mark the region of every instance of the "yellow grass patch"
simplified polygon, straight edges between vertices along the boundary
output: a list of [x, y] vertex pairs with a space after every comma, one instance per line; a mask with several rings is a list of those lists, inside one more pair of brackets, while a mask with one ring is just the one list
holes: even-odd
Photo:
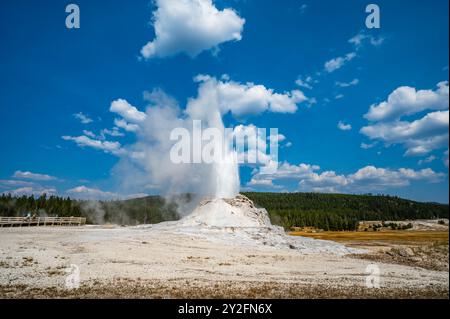
[[347, 231], [326, 231], [318, 233], [303, 232], [299, 231], [291, 232], [288, 234], [295, 236], [302, 236], [311, 238], [345, 242], [348, 241], [377, 241], [400, 242], [415, 242], [419, 243], [440, 242], [448, 242], [449, 238], [449, 232], [439, 231], [407, 231], [388, 230], [384, 231], [375, 232]]

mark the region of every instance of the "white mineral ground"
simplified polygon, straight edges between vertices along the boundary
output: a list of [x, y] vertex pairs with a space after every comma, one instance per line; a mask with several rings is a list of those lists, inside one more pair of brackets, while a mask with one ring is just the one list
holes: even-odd
[[[192, 214], [179, 221], [133, 227], [105, 226], [1, 228], [0, 233], [0, 297], [221, 297], [443, 297], [447, 297], [449, 282], [448, 271], [436, 271], [402, 265], [377, 262], [380, 272], [380, 289], [366, 288], [366, 267], [375, 262], [355, 257], [355, 253], [364, 252], [333, 242], [286, 235], [281, 227], [271, 225], [266, 210], [256, 208], [250, 200], [242, 195], [230, 200], [216, 199], [203, 201]], [[68, 291], [65, 287], [66, 270], [72, 263], [80, 268], [81, 289]]]

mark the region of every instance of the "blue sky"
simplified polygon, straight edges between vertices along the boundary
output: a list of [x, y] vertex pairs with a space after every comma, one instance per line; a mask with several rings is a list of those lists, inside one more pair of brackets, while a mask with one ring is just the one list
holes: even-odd
[[[268, 109], [239, 116], [224, 115], [226, 126], [251, 125], [268, 128], [276, 127], [285, 138], [280, 143], [279, 157], [282, 167], [281, 173], [265, 177], [250, 167], [241, 167], [241, 189], [263, 191], [311, 191], [361, 193], [386, 193], [422, 201], [448, 202], [448, 1], [376, 1], [381, 10], [381, 29], [366, 29], [365, 1], [323, 1], [215, 0], [182, 0], [194, 16], [199, 3], [218, 11], [212, 26], [206, 28], [199, 23], [195, 33], [185, 27], [182, 17], [173, 16], [173, 1], [132, 1], [76, 1], [81, 13], [81, 28], [66, 29], [65, 1], [2, 1], [0, 13], [0, 31], [2, 46], [0, 53], [0, 146], [0, 192], [23, 194], [47, 192], [77, 197], [100, 198], [158, 192], [153, 188], [124, 186], [117, 168], [124, 156], [118, 151], [136, 142], [136, 134], [122, 123], [129, 119], [109, 110], [111, 103], [120, 99], [144, 113], [148, 104], [143, 98], [143, 92], [157, 88], [177, 101], [182, 109], [204, 83], [192, 80], [199, 74], [208, 75], [219, 85], [232, 84], [251, 100], [246, 107], [254, 109], [266, 103]], [[259, 84], [268, 92], [281, 94], [295, 106], [296, 110], [273, 111], [271, 96], [260, 102], [250, 94], [250, 89]], [[158, 20], [170, 37], [156, 34], [150, 17], [159, 9]], [[299, 90], [305, 97], [297, 100], [292, 95]], [[153, 51], [140, 51], [149, 42]]]

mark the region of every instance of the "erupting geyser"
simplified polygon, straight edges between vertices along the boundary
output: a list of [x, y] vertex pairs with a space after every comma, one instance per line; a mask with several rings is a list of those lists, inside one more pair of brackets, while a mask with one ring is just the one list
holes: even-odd
[[306, 254], [323, 253], [341, 255], [360, 252], [355, 249], [348, 248], [343, 245], [333, 242], [302, 237], [288, 236], [282, 227], [272, 225], [267, 212], [264, 208], [257, 208], [251, 200], [242, 195], [237, 195], [236, 197], [229, 199], [218, 198], [206, 199], [200, 202], [193, 212], [179, 221], [162, 223], [157, 225], [147, 226], [157, 230], [201, 237], [209, 241], [241, 246], [272, 247], [294, 249]]

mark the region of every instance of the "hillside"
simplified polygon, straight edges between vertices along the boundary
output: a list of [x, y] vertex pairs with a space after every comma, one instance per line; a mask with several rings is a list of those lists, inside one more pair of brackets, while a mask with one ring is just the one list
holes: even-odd
[[289, 228], [293, 226], [311, 226], [327, 230], [355, 230], [358, 221], [369, 220], [396, 220], [419, 219], [449, 218], [449, 206], [444, 204], [415, 202], [397, 197], [380, 195], [356, 195], [312, 193], [243, 193], [258, 205], [267, 209], [273, 223]]

